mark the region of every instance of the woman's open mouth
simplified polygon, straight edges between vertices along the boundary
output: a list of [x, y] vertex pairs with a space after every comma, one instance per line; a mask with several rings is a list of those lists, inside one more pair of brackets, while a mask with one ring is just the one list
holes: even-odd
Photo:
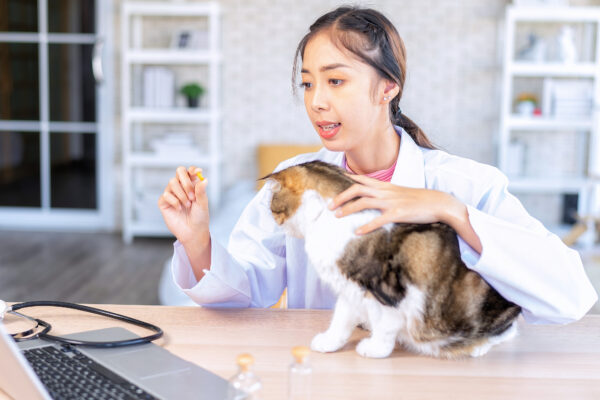
[[329, 139], [335, 136], [338, 132], [341, 126], [341, 123], [335, 123], [327, 121], [320, 121], [316, 123], [318, 127], [318, 132], [321, 137], [325, 139]]

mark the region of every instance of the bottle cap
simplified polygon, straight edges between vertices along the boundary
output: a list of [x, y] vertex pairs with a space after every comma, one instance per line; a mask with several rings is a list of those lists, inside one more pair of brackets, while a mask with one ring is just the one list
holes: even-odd
[[237, 363], [244, 372], [248, 371], [250, 365], [254, 363], [254, 359], [252, 355], [247, 353], [244, 353], [237, 356]]
[[308, 347], [304, 346], [296, 346], [292, 348], [291, 352], [297, 363], [303, 363], [308, 355], [310, 354], [310, 350]]

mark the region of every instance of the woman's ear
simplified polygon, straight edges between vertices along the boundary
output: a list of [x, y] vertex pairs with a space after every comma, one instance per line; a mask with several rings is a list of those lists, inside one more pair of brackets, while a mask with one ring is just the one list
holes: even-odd
[[393, 99], [399, 92], [399, 87], [396, 83], [392, 81], [384, 80], [383, 92], [381, 96], [381, 102], [383, 103], [387, 103]]

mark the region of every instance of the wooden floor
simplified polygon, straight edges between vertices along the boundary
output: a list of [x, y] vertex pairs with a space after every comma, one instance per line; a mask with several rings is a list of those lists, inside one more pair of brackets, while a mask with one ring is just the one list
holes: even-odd
[[0, 299], [11, 301], [56, 300], [84, 303], [159, 304], [158, 293], [158, 285], [164, 263], [172, 254], [172, 239], [136, 238], [131, 245], [124, 244], [120, 235], [104, 233], [41, 233], [0, 231]]
[[[82, 303], [115, 304], [159, 304], [158, 293], [158, 286], [164, 263], [172, 254], [172, 239], [136, 238], [131, 245], [124, 244], [119, 234], [77, 233], [41, 233], [0, 231], [0, 299], [11, 301], [58, 300]], [[596, 289], [600, 294], [600, 245], [593, 250], [582, 253], [583, 262], [589, 277]], [[600, 313], [600, 301], [592, 307], [591, 313]]]

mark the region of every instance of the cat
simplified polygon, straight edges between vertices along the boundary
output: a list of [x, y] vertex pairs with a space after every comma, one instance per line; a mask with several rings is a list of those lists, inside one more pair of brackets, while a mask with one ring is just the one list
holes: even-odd
[[321, 352], [333, 352], [342, 348], [348, 341], [355, 327], [362, 326], [371, 331], [371, 335], [358, 343], [356, 350], [363, 357], [383, 358], [391, 355], [397, 341], [410, 350], [426, 355], [443, 358], [456, 358], [483, 355], [495, 344], [516, 336], [516, 319], [520, 313], [520, 307], [506, 300], [477, 273], [467, 268], [461, 259], [456, 232], [449, 226], [443, 223], [422, 224], [392, 223], [362, 236], [355, 235], [354, 231], [381, 213], [377, 210], [365, 210], [339, 218], [327, 207], [331, 199], [355, 183], [342, 168], [320, 161], [311, 161], [275, 172], [263, 178], [273, 181], [270, 186], [272, 193], [270, 208], [275, 221], [290, 235], [304, 239], [307, 256], [322, 281], [330, 285], [337, 297], [333, 315], [329, 328], [312, 339], [311, 349]]

